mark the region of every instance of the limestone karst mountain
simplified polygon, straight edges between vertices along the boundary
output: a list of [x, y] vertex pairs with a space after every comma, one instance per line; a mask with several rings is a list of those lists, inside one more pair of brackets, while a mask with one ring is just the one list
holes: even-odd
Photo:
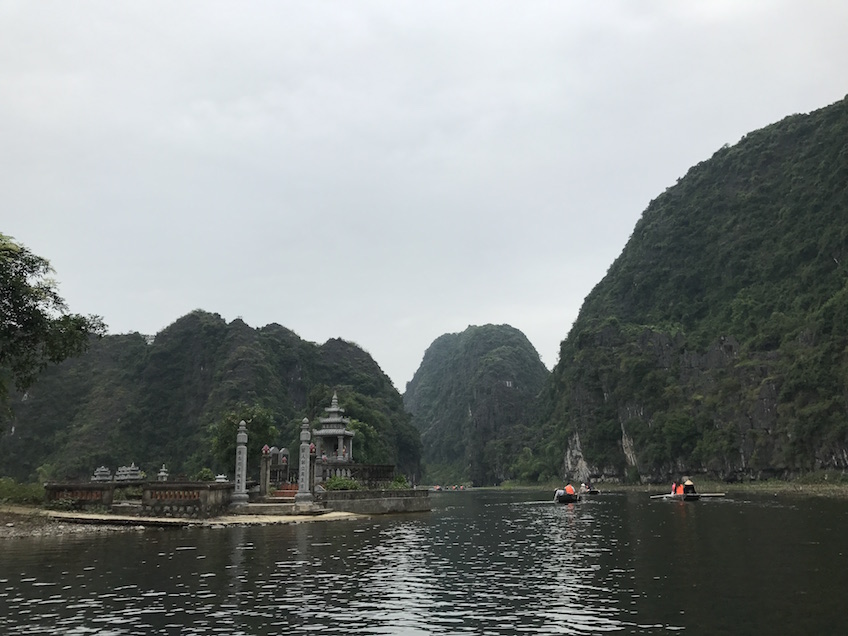
[[562, 346], [545, 404], [545, 435], [558, 437], [559, 456], [547, 459], [567, 472], [635, 479], [664, 479], [672, 475], [701, 472], [720, 478], [791, 476], [820, 469], [848, 467], [848, 98], [809, 114], [790, 116], [717, 151], [648, 205], [623, 251], [588, 297]]
[[539, 475], [519, 474], [518, 458], [538, 444], [535, 433], [538, 427], [534, 409], [537, 397], [549, 374], [532, 345], [521, 331], [507, 325], [469, 326], [463, 333], [441, 335], [431, 344], [412, 380], [408, 383], [403, 397], [405, 406], [414, 416], [413, 423], [421, 431], [426, 475], [429, 481], [445, 483], [470, 482], [477, 486], [497, 484], [508, 478], [534, 478]]
[[232, 474], [233, 466], [215, 455], [216, 427], [228, 413], [246, 410], [267, 416], [269, 426], [262, 428], [265, 435], [272, 425], [277, 431], [272, 439], [251, 438], [254, 457], [264, 444], [297, 447], [300, 419], [319, 417], [335, 391], [358, 431], [357, 460], [368, 463], [392, 463], [411, 478], [418, 476], [421, 449], [419, 436], [403, 406], [401, 396], [370, 355], [352, 343], [334, 338], [321, 345], [305, 341], [291, 331], [275, 323], [255, 330], [239, 319], [228, 323], [219, 316], [198, 310], [184, 316], [151, 339], [138, 334], [112, 335], [93, 342], [88, 353], [46, 370], [26, 395], [18, 395], [13, 405], [13, 417], [0, 438], [0, 473], [21, 479], [52, 478], [88, 478], [100, 464], [115, 467], [133, 462], [149, 471], [166, 464], [172, 475], [194, 473], [205, 467]]

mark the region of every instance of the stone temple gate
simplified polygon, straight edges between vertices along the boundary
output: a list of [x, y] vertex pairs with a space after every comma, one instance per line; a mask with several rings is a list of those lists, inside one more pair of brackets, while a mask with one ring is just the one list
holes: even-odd
[[333, 477], [341, 477], [355, 480], [365, 487], [373, 488], [386, 487], [394, 477], [394, 466], [362, 464], [355, 462], [353, 456], [353, 439], [356, 433], [351, 428], [351, 419], [344, 416], [344, 409], [339, 406], [338, 395], [334, 392], [330, 406], [324, 409], [326, 415], [318, 419], [319, 427], [310, 430], [308, 420], [304, 420], [301, 435], [301, 452], [304, 456], [295, 461], [288, 449], [264, 446], [260, 471], [260, 496], [293, 496], [297, 493], [303, 495], [300, 477], [300, 467], [306, 467], [308, 478], [305, 488], [310, 494], [322, 489], [320, 485]]

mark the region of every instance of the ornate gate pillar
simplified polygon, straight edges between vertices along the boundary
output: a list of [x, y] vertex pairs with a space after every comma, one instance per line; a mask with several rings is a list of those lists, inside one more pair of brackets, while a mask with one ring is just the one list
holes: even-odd
[[237, 435], [236, 464], [235, 469], [235, 488], [232, 497], [231, 505], [235, 506], [239, 506], [247, 504], [249, 499], [246, 488], [247, 460], [247, 450], [246, 446], [248, 438], [246, 426], [246, 422], [243, 419], [239, 424]]
[[295, 498], [296, 501], [311, 501], [313, 498], [310, 488], [310, 443], [311, 435], [309, 429], [309, 419], [303, 418], [300, 436], [299, 466], [298, 483], [298, 491]]

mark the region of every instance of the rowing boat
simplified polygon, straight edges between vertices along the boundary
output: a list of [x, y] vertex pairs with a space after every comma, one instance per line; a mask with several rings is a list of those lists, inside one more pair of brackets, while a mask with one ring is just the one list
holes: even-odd
[[566, 493], [557, 493], [555, 497], [556, 503], [564, 503], [562, 504], [570, 503], [574, 503], [580, 500], [580, 495], [576, 494]]
[[674, 494], [667, 493], [663, 494], [651, 495], [651, 499], [675, 500], [678, 501], [696, 501], [707, 498], [715, 498], [724, 497], [726, 493], [696, 493]]

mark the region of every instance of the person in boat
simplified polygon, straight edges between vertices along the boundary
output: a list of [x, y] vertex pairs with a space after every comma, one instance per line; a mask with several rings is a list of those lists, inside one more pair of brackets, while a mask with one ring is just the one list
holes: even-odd
[[679, 495], [683, 495], [684, 493], [684, 487], [683, 483], [677, 483], [674, 490], [673, 494]]
[[581, 483], [579, 489], [580, 494], [584, 494], [588, 492], [588, 489], [586, 484], [585, 483]]
[[671, 488], [671, 493], [669, 494], [676, 494], [677, 484], [676, 482], [673, 482]]
[[686, 479], [683, 485], [682, 492], [684, 494], [695, 494], [696, 490], [694, 484], [690, 479]]
[[565, 494], [565, 490], [561, 488], [560, 488], [555, 491], [555, 494], [554, 501], [558, 501], [559, 498]]
[[573, 495], [575, 494], [575, 490], [573, 486], [570, 483], [566, 485], [565, 489], [565, 493], [569, 495]]

